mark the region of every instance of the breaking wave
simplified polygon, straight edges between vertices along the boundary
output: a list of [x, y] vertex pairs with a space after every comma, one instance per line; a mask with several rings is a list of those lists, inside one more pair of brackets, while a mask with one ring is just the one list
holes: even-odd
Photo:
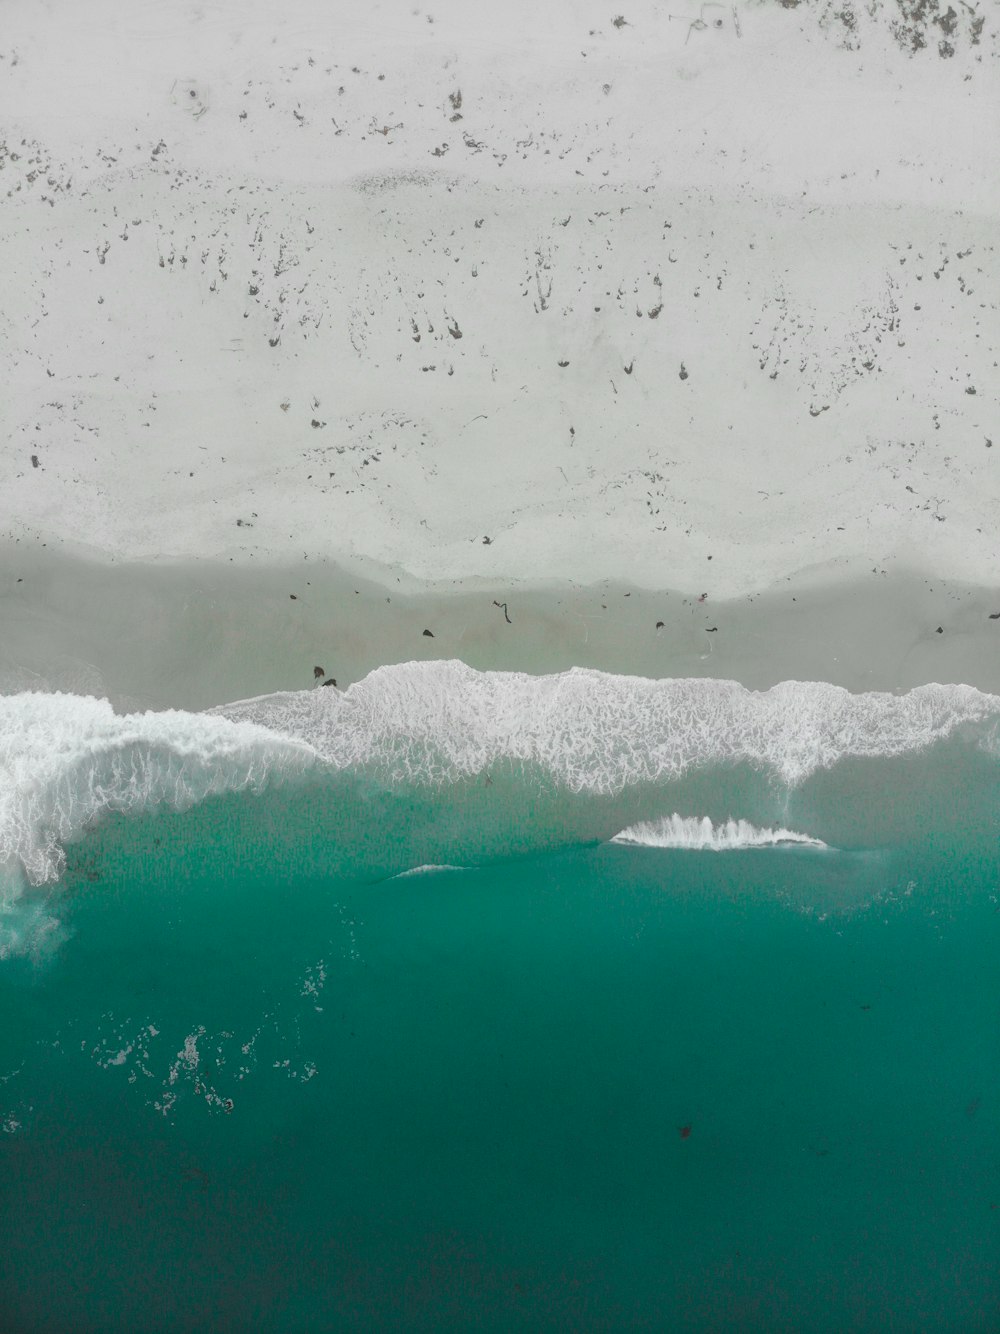
[[923, 685], [903, 695], [852, 692], [827, 683], [787, 682], [760, 693], [733, 682], [700, 678], [655, 680], [576, 668], [551, 676], [476, 671], [459, 661], [402, 664], [379, 668], [344, 692], [310, 691], [271, 695], [221, 706], [208, 714], [251, 723], [306, 744], [334, 768], [367, 767], [390, 781], [437, 785], [487, 771], [503, 762], [534, 766], [571, 791], [613, 794], [631, 786], [679, 777], [697, 767], [748, 762], [790, 785], [849, 756], [887, 757], [926, 747], [961, 725], [1000, 717], [1000, 698], [963, 685]]
[[57, 879], [65, 863], [63, 847], [106, 811], [138, 812], [164, 803], [180, 811], [211, 795], [247, 789], [259, 792], [273, 779], [302, 772], [317, 762], [309, 745], [254, 724], [177, 711], [116, 715], [108, 701], [72, 695], [28, 693], [0, 699], [0, 868], [6, 867], [8, 888], [20, 871], [33, 886]]
[[731, 819], [715, 825], [709, 818], [685, 817], [675, 813], [658, 821], [640, 822], [625, 829], [609, 841], [616, 843], [661, 848], [722, 851], [784, 845], [796, 845], [824, 849], [829, 845], [821, 840], [783, 828], [760, 828], [743, 819]]
[[[179, 711], [117, 715], [106, 700], [63, 694], [26, 693], [0, 698], [0, 934], [17, 933], [9, 912], [27, 887], [57, 881], [66, 862], [62, 847], [107, 812], [140, 812], [162, 804], [180, 811], [214, 794], [256, 792], [307, 774], [352, 773], [384, 787], [446, 785], [495, 771], [518, 784], [521, 774], [571, 794], [613, 797], [644, 785], [664, 784], [697, 770], [746, 765], [789, 787], [849, 757], [889, 757], [922, 749], [962, 728], [981, 723], [972, 738], [987, 750], [1000, 718], [1000, 698], [962, 685], [925, 685], [902, 695], [851, 692], [826, 683], [787, 682], [761, 693], [727, 680], [652, 680], [577, 669], [549, 676], [477, 671], [457, 661], [404, 664], [379, 668], [343, 692], [324, 690], [278, 694], [232, 703], [199, 714]], [[635, 826], [618, 836], [683, 840], [669, 846], [728, 846], [727, 839], [789, 840], [801, 836], [744, 826], [670, 821], [648, 827]]]

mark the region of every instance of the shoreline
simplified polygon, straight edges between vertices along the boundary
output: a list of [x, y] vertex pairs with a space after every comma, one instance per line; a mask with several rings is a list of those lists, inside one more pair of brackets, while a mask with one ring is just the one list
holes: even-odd
[[379, 569], [362, 576], [329, 561], [262, 565], [254, 570], [213, 561], [146, 564], [7, 545], [0, 547], [0, 694], [40, 689], [106, 696], [119, 711], [177, 708], [196, 710], [278, 691], [312, 689], [317, 665], [343, 688], [382, 664], [458, 658], [476, 669], [553, 673], [575, 666], [653, 678], [705, 677], [734, 680], [757, 690], [791, 679], [826, 681], [855, 691], [897, 691], [932, 682], [965, 684], [1000, 695], [1000, 592], [909, 572], [836, 580], [809, 572], [761, 593], [723, 601], [673, 590], [653, 591], [609, 581], [587, 586], [563, 582], [511, 585], [460, 584], [415, 592], [411, 581]]

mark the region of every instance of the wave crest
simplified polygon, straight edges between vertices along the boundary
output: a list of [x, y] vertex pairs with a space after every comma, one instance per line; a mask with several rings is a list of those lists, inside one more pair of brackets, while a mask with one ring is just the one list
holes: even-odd
[[271, 778], [300, 771], [316, 762], [311, 747], [297, 739], [277, 734], [253, 723], [177, 711], [116, 715], [108, 701], [72, 695], [28, 693], [0, 699], [0, 867], [7, 866], [5, 898], [15, 897], [18, 867], [33, 886], [57, 879], [65, 861], [62, 845], [107, 811], [139, 811], [164, 803], [180, 811], [210, 795], [246, 789], [261, 790]]
[[760, 828], [743, 819], [731, 819], [716, 825], [707, 817], [684, 817], [676, 813], [657, 821], [640, 822], [625, 829], [609, 841], [616, 843], [661, 848], [721, 851], [792, 844], [824, 849], [829, 846], [821, 840], [783, 828]]

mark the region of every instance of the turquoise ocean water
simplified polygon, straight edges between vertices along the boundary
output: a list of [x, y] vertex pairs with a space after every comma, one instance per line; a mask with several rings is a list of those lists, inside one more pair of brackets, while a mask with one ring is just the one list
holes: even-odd
[[378, 672], [349, 691], [273, 697], [205, 715], [161, 714], [119, 720], [96, 701], [40, 695], [1, 700], [5, 878], [0, 938], [0, 1330], [339, 1330], [992, 1331], [1000, 1329], [1000, 755], [995, 736], [1000, 700], [953, 686], [875, 697], [798, 684], [759, 696], [723, 682], [638, 682], [583, 672], [550, 679], [490, 676], [443, 663]]

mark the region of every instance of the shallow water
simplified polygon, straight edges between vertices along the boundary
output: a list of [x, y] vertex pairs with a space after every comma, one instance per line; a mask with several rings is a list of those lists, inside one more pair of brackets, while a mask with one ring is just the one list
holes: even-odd
[[[789, 789], [740, 762], [611, 793], [566, 790], [535, 769], [500, 764], [437, 787], [388, 782], [347, 768], [207, 797], [179, 812], [166, 803], [109, 813], [68, 844], [60, 880], [8, 896], [8, 952], [0, 967], [0, 1208], [6, 1223], [0, 1274], [4, 1330], [645, 1329], [691, 1331], [995, 1330], [1000, 1302], [1000, 1002], [996, 762], [989, 748], [958, 735], [894, 758], [844, 759]], [[825, 841], [718, 850], [740, 833], [697, 821], [731, 816]], [[605, 842], [642, 819], [697, 849]]]

